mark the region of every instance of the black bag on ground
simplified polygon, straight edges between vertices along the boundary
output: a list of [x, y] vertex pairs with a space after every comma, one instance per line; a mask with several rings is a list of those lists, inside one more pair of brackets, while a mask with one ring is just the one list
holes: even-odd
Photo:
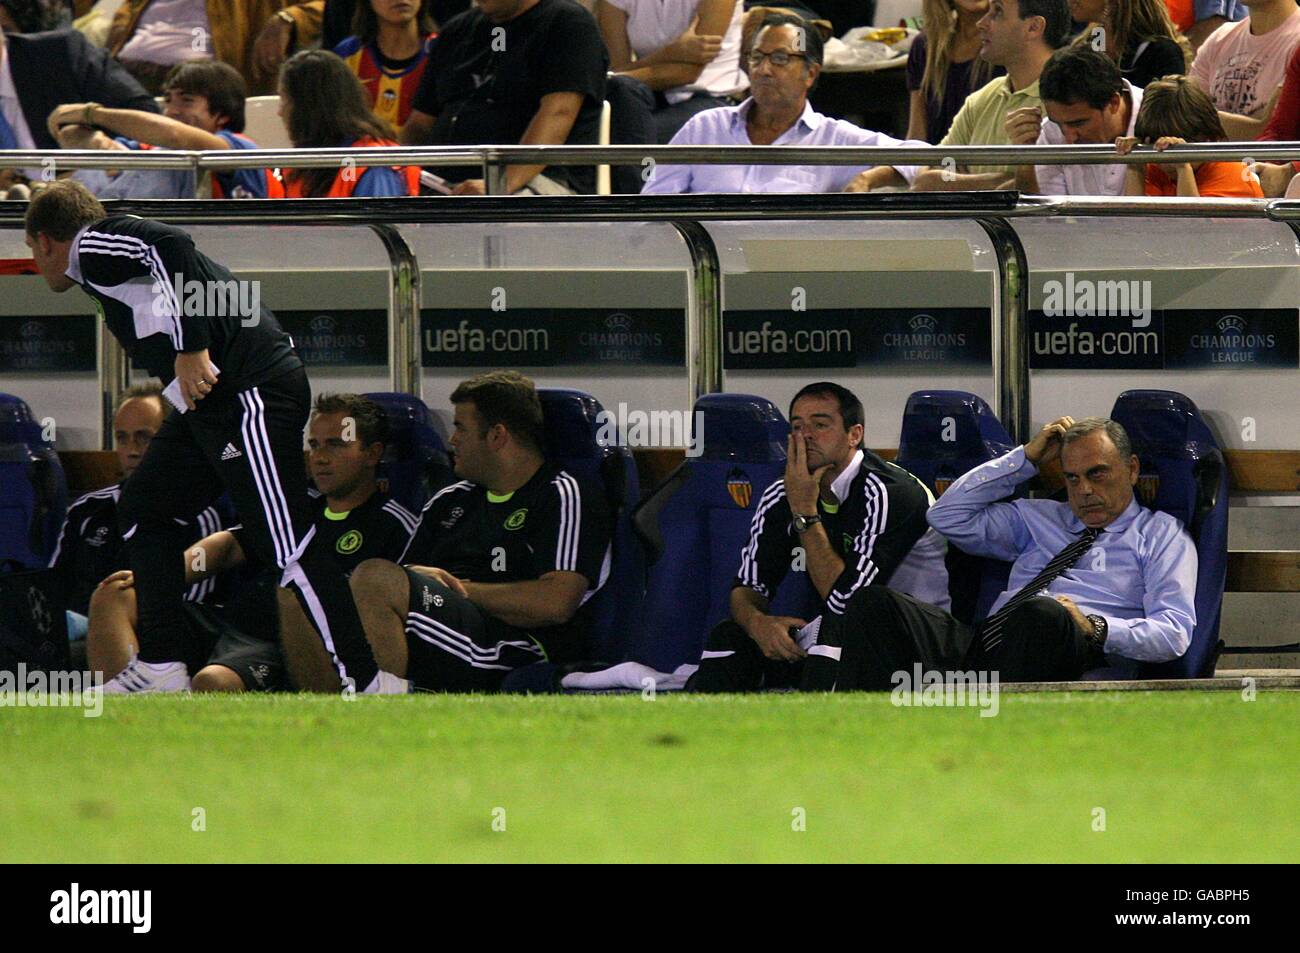
[[27, 670], [65, 671], [69, 664], [69, 647], [61, 581], [55, 572], [47, 569], [11, 571], [12, 561], [0, 566], [0, 671], [17, 672], [18, 663], [24, 663]]

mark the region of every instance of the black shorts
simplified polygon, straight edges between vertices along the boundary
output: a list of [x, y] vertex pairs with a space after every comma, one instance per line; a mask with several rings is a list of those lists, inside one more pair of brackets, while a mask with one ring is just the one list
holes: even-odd
[[206, 665], [219, 665], [231, 669], [240, 677], [247, 691], [274, 691], [287, 689], [286, 672], [278, 637], [274, 586], [252, 583], [242, 588], [235, 598], [225, 605], [185, 603], [184, 612], [190, 631], [192, 650], [187, 661], [192, 676]]
[[495, 691], [510, 670], [545, 659], [545, 651], [525, 632], [507, 625], [482, 612], [477, 606], [431, 577], [406, 569], [410, 592], [405, 627], [408, 661], [407, 677], [417, 689], [429, 691]]

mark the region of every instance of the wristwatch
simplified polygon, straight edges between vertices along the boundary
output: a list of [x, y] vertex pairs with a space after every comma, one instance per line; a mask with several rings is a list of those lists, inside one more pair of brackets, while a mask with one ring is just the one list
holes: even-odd
[[297, 24], [292, 14], [285, 10], [282, 9], [275, 12], [274, 16], [292, 27]]
[[1090, 645], [1099, 651], [1103, 651], [1108, 635], [1108, 624], [1105, 618], [1100, 615], [1092, 614], [1085, 617], [1091, 623], [1092, 631], [1085, 637]]
[[821, 518], [819, 514], [806, 515], [794, 514], [793, 519], [793, 526], [797, 533], [801, 534], [814, 525], [821, 522]]

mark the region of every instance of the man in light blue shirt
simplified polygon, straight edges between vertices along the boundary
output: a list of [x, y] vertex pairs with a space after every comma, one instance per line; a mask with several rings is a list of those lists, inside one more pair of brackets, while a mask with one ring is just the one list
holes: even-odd
[[[816, 113], [806, 99], [821, 72], [823, 45], [820, 33], [797, 17], [785, 14], [768, 14], [758, 29], [747, 61], [752, 95], [738, 106], [707, 110], [693, 116], [671, 140], [670, 145], [910, 146], [927, 147], [927, 143], [900, 140]], [[887, 186], [907, 188], [920, 170], [916, 167], [806, 166], [663, 165], [656, 167], [642, 190], [643, 194], [715, 193], [819, 193], [844, 191], [852, 182], [856, 192]]]
[[[928, 645], [967, 640], [964, 668], [998, 672], [1002, 681], [1071, 680], [1108, 662], [1122, 668], [1177, 658], [1188, 649], [1195, 624], [1196, 550], [1192, 540], [1176, 517], [1142, 508], [1132, 493], [1140, 468], [1125, 430], [1107, 419], [1062, 417], [1046, 425], [1029, 443], [966, 473], [927, 511], [927, 521], [953, 544], [974, 555], [1014, 561], [1008, 588], [994, 603], [987, 619], [971, 629], [941, 611], [879, 586], [851, 617], [830, 628], [824, 620], [820, 640], [843, 648], [834, 666], [826, 666], [824, 682], [852, 687], [888, 688], [889, 668], [905, 671], [914, 661], [930, 664]], [[1030, 498], [1000, 502], [1059, 455], [1069, 502]]]

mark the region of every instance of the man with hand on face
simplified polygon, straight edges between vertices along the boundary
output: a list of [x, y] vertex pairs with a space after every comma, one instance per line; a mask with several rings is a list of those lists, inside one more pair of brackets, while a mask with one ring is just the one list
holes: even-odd
[[[942, 638], [971, 643], [961, 668], [999, 672], [1002, 681], [1070, 680], [1104, 664], [1136, 670], [1136, 662], [1163, 662], [1179, 657], [1188, 648], [1195, 623], [1196, 549], [1177, 518], [1143, 508], [1132, 494], [1140, 469], [1124, 427], [1108, 419], [1060, 417], [1045, 426], [1028, 444], [971, 470], [954, 482], [928, 513], [929, 524], [970, 554], [1014, 562], [1008, 587], [993, 604], [988, 618], [973, 628], [901, 594], [875, 588], [859, 610], [876, 646], [846, 645], [841, 665], [861, 688], [890, 689], [890, 673], [927, 660], [917, 647]], [[1058, 456], [1064, 473], [1069, 502], [1030, 498], [998, 503]]]
[[[1078, 145], [1083, 144], [1113, 144], [1118, 137], [1133, 136], [1143, 91], [1126, 81], [1111, 58], [1085, 45], [1073, 45], [1054, 52], [1041, 73], [1039, 87], [1046, 118], [1042, 118], [1037, 109], [1027, 108], [1012, 113], [1007, 122], [1007, 131], [1012, 144]], [[1016, 186], [1022, 193], [1051, 195], [1124, 195], [1126, 166], [1118, 163], [1109, 165], [1020, 165], [1016, 172]]]
[[[437, 492], [423, 509], [418, 528], [401, 563], [374, 558], [361, 564], [351, 576], [351, 585], [369, 642], [382, 669], [408, 680], [415, 689], [435, 691], [495, 691], [510, 670], [545, 659], [559, 663], [586, 659], [589, 648], [582, 606], [606, 582], [611, 558], [609, 519], [604, 491], [545, 460], [542, 408], [532, 381], [515, 371], [493, 371], [462, 382], [450, 396], [455, 409], [452, 445], [458, 482]], [[335, 685], [317, 642], [288, 625], [281, 633], [298, 688], [331, 691]]]
[[[377, 469], [388, 438], [387, 421], [381, 408], [368, 399], [351, 393], [318, 396], [308, 430], [308, 469], [318, 492], [319, 513], [314, 528], [346, 575], [369, 558], [396, 559], [405, 551], [418, 518], [377, 486]], [[269, 691], [284, 687], [285, 664], [276, 633], [278, 570], [261, 566], [249, 558], [244, 527], [212, 534], [185, 552], [184, 563], [187, 581], [195, 583], [244, 566], [257, 574], [239, 587], [234, 597], [218, 605], [187, 605], [185, 616], [190, 629], [187, 666], [197, 671], [191, 683], [194, 691]], [[94, 595], [90, 642], [91, 667], [110, 677], [125, 667], [138, 647], [134, 575], [128, 570], [106, 578]], [[305, 626], [300, 608], [289, 599], [286, 608]]]
[[[807, 687], [820, 659], [839, 656], [839, 645], [826, 643], [828, 620], [846, 618], [865, 593], [888, 586], [945, 610], [950, 605], [944, 541], [927, 525], [925, 515], [933, 500], [929, 491], [914, 475], [862, 448], [864, 407], [850, 391], [832, 382], [817, 382], [800, 389], [790, 406], [791, 431], [785, 476], [763, 491], [730, 595], [731, 618], [711, 631], [698, 672], [692, 678], [687, 689], [702, 692], [750, 691], [765, 687]], [[769, 605], [786, 573], [797, 559], [804, 564], [823, 608], [818, 622], [770, 614]], [[854, 612], [852, 625], [863, 625]]]

